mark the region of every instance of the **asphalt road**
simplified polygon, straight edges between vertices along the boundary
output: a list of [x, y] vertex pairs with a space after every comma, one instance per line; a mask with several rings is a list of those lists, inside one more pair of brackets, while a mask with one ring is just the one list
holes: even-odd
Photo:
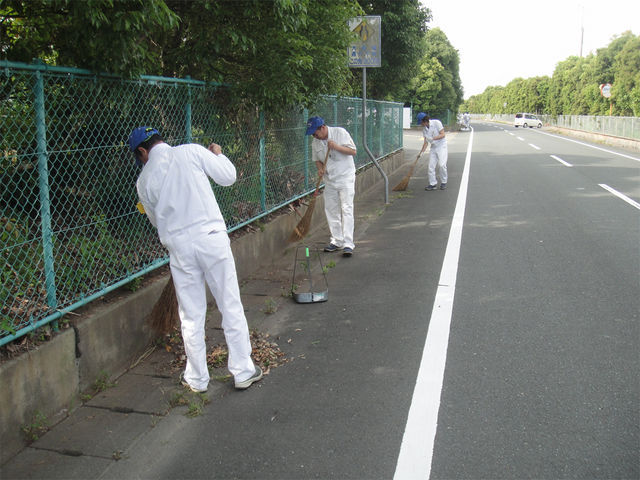
[[[487, 124], [474, 124], [474, 132], [461, 132], [449, 137], [449, 189], [426, 193], [426, 163], [423, 157], [406, 193], [396, 195], [381, 215], [357, 231], [354, 257], [326, 256], [336, 264], [329, 272], [329, 302], [307, 305], [288, 302], [279, 309], [273, 329], [291, 360], [245, 392], [224, 391], [195, 420], [173, 412], [134, 444], [123, 460], [111, 464], [99, 478], [237, 478], [288, 479], [493, 478], [497, 479], [632, 478], [640, 477], [639, 294], [639, 266], [640, 200], [640, 155], [593, 147], [541, 132]], [[423, 141], [415, 130], [404, 134], [407, 160], [416, 154]], [[455, 231], [459, 241], [449, 241]]]

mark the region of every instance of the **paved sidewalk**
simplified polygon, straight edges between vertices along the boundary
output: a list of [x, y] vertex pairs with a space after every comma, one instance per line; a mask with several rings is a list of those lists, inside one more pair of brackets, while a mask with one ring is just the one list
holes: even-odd
[[[269, 381], [268, 375], [244, 393], [235, 391], [225, 368], [214, 369], [208, 392], [204, 394], [194, 394], [178, 384], [178, 376], [182, 369], [176, 356], [177, 345], [158, 344], [153, 346], [111, 385], [105, 383], [103, 390], [74, 411], [65, 419], [0, 468], [0, 479], [45, 478], [75, 479], [112, 478], [108, 472], [115, 462], [127, 457], [131, 448], [153, 429], [157, 428], [171, 416], [177, 421], [181, 418], [197, 417], [204, 409], [216, 409], [212, 399], [229, 395], [245, 395]], [[276, 343], [286, 352], [287, 337], [280, 338], [281, 320], [288, 315], [288, 306], [294, 302], [289, 293], [291, 289], [295, 254], [295, 244], [287, 248], [279, 260], [267, 268], [263, 268], [241, 284], [242, 297], [250, 329], [260, 332], [263, 341]], [[384, 184], [380, 181], [368, 191], [356, 194], [356, 241], [366, 238], [364, 234], [372, 222], [385, 221]], [[392, 192], [391, 188], [401, 180], [417, 152], [405, 147], [405, 165], [396, 171], [389, 180], [389, 196], [391, 204], [398, 199], [422, 191], [424, 180], [419, 180], [406, 192]], [[207, 325], [208, 354], [215, 345], [224, 345], [219, 312], [214, 308], [209, 309]], [[345, 274], [342, 264], [357, 259], [359, 252], [357, 247], [352, 258], [346, 258], [339, 254], [321, 254], [329, 280], [329, 302], [331, 302], [331, 270], [335, 268]], [[301, 244], [320, 249], [328, 242], [328, 229], [324, 227], [312, 232]], [[425, 155], [415, 173], [426, 173]], [[313, 215], [325, 215], [320, 208]], [[286, 363], [276, 368], [287, 369]]]

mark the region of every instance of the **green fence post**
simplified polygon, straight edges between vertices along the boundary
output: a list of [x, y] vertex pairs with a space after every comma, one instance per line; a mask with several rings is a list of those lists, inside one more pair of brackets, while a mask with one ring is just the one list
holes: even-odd
[[[188, 84], [187, 89], [188, 96], [187, 97], [187, 103], [185, 109], [185, 119], [186, 139], [186, 143], [192, 143], [192, 108], [191, 104], [192, 98], [191, 86], [192, 85]], [[185, 78], [188, 80], [192, 78], [188, 74]]]
[[[40, 211], [45, 275], [45, 283], [47, 294], [47, 304], [54, 311], [57, 307], [54, 262], [51, 221], [51, 210], [48, 179], [49, 175], [46, 130], [43, 77], [40, 70], [35, 71], [34, 101], [38, 158], [39, 192], [41, 207]], [[57, 321], [52, 325], [56, 331], [58, 326]]]
[[338, 114], [338, 101], [337, 97], [338, 96], [334, 97], [333, 108], [333, 112], [334, 118], [333, 125], [339, 125]]
[[266, 174], [265, 151], [265, 124], [264, 113], [261, 109], [259, 117], [260, 128], [259, 137], [259, 145], [260, 167], [261, 200], [261, 207], [263, 212], [266, 211]]
[[[303, 137], [304, 151], [304, 173], [305, 191], [309, 189], [310, 182], [309, 179], [309, 165], [310, 161], [309, 156], [309, 136], [305, 134]], [[303, 123], [306, 133], [306, 124], [309, 117], [309, 112], [307, 108], [304, 108], [303, 113]]]
[[384, 145], [384, 134], [385, 130], [384, 119], [385, 119], [384, 112], [384, 104], [380, 102], [377, 111], [379, 112], [378, 119], [379, 145], [379, 156], [383, 156], [385, 152]]
[[[353, 110], [354, 114], [353, 123], [354, 134], [353, 138], [356, 145], [357, 145], [362, 142], [361, 141], [359, 129], [360, 125], [361, 122], [358, 122], [358, 115], [359, 109], [358, 111], [359, 106], [358, 103], [353, 103]], [[357, 149], [357, 152], [360, 152], [364, 149]]]

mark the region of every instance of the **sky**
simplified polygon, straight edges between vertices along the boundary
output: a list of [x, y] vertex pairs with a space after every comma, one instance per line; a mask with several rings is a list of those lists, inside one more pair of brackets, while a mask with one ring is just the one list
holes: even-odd
[[582, 55], [595, 54], [597, 49], [608, 46], [612, 38], [628, 30], [640, 36], [640, 0], [539, 0], [535, 1], [501, 0], [421, 0], [422, 4], [431, 10], [433, 18], [428, 24], [430, 28], [438, 27], [445, 33], [453, 47], [458, 50], [460, 58], [460, 76], [464, 91], [464, 98], [481, 93], [489, 86], [504, 86], [516, 77], [529, 78], [539, 76], [551, 76], [557, 64], [571, 56], [580, 55], [582, 28]]

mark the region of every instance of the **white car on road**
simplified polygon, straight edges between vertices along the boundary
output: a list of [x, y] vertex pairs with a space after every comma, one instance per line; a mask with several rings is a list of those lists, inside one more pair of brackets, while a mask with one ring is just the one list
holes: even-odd
[[516, 113], [514, 121], [514, 125], [516, 128], [520, 126], [524, 128], [528, 127], [532, 128], [534, 127], [541, 128], [542, 124], [541, 120], [536, 117], [537, 116], [532, 114], [526, 113]]

